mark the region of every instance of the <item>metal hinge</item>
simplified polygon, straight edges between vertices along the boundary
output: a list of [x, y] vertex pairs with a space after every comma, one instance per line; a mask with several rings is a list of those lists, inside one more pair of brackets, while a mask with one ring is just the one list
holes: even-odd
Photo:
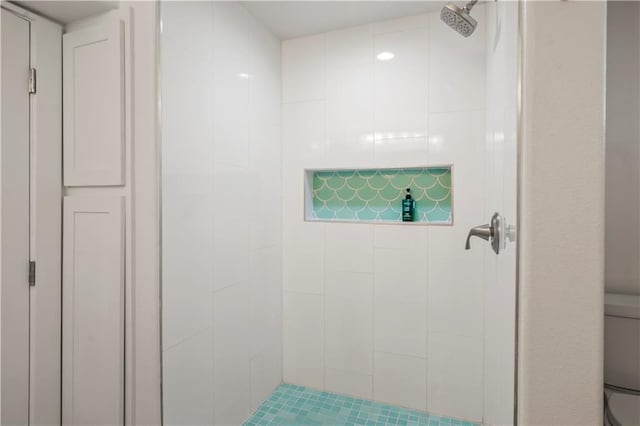
[[30, 261], [29, 264], [29, 274], [28, 281], [30, 286], [35, 286], [36, 282], [36, 262], [34, 261]]
[[34, 68], [30, 68], [29, 73], [29, 94], [33, 94], [36, 93], [36, 69]]

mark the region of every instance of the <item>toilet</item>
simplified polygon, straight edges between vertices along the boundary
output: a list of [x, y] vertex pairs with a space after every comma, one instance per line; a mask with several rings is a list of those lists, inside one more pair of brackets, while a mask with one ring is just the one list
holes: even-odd
[[608, 293], [605, 296], [605, 341], [604, 350], [605, 354], [604, 367], [605, 392], [608, 409], [605, 415], [605, 425], [640, 426], [640, 296]]

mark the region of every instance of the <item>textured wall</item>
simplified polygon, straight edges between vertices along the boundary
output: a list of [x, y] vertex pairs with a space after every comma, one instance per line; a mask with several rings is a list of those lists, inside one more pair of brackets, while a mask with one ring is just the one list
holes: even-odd
[[607, 13], [607, 88], [606, 131], [606, 221], [605, 286], [607, 291], [631, 294], [640, 294], [640, 127], [638, 120], [640, 113], [640, 21], [640, 3], [625, 1], [608, 2]]
[[604, 234], [604, 115], [606, 2], [524, 2], [523, 154], [522, 159], [520, 285], [519, 386], [519, 423], [527, 425], [571, 424], [594, 425], [602, 423]]

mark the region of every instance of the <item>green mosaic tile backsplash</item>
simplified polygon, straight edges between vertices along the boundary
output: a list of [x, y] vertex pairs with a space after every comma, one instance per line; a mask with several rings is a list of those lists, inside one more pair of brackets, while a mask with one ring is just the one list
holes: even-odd
[[439, 224], [452, 224], [452, 176], [450, 167], [428, 167], [422, 168], [356, 170], [312, 171], [312, 209], [310, 216], [312, 220], [383, 222], [401, 222], [401, 204], [406, 192], [406, 188], [410, 188], [412, 196], [416, 202], [415, 222]]

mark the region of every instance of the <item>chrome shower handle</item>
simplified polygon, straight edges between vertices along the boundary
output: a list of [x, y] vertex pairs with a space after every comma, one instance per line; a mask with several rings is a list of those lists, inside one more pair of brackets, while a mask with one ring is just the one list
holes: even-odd
[[498, 213], [493, 213], [490, 224], [473, 227], [469, 232], [466, 240], [465, 249], [470, 250], [470, 241], [471, 237], [478, 237], [490, 242], [492, 250], [498, 255], [505, 247], [507, 238], [510, 241], [514, 241], [515, 237], [515, 232], [512, 227], [507, 225], [504, 218]]
[[471, 246], [470, 241], [472, 237], [478, 237], [488, 241], [493, 237], [493, 228], [490, 224], [486, 224], [471, 228], [466, 239], [465, 250], [470, 250]]

